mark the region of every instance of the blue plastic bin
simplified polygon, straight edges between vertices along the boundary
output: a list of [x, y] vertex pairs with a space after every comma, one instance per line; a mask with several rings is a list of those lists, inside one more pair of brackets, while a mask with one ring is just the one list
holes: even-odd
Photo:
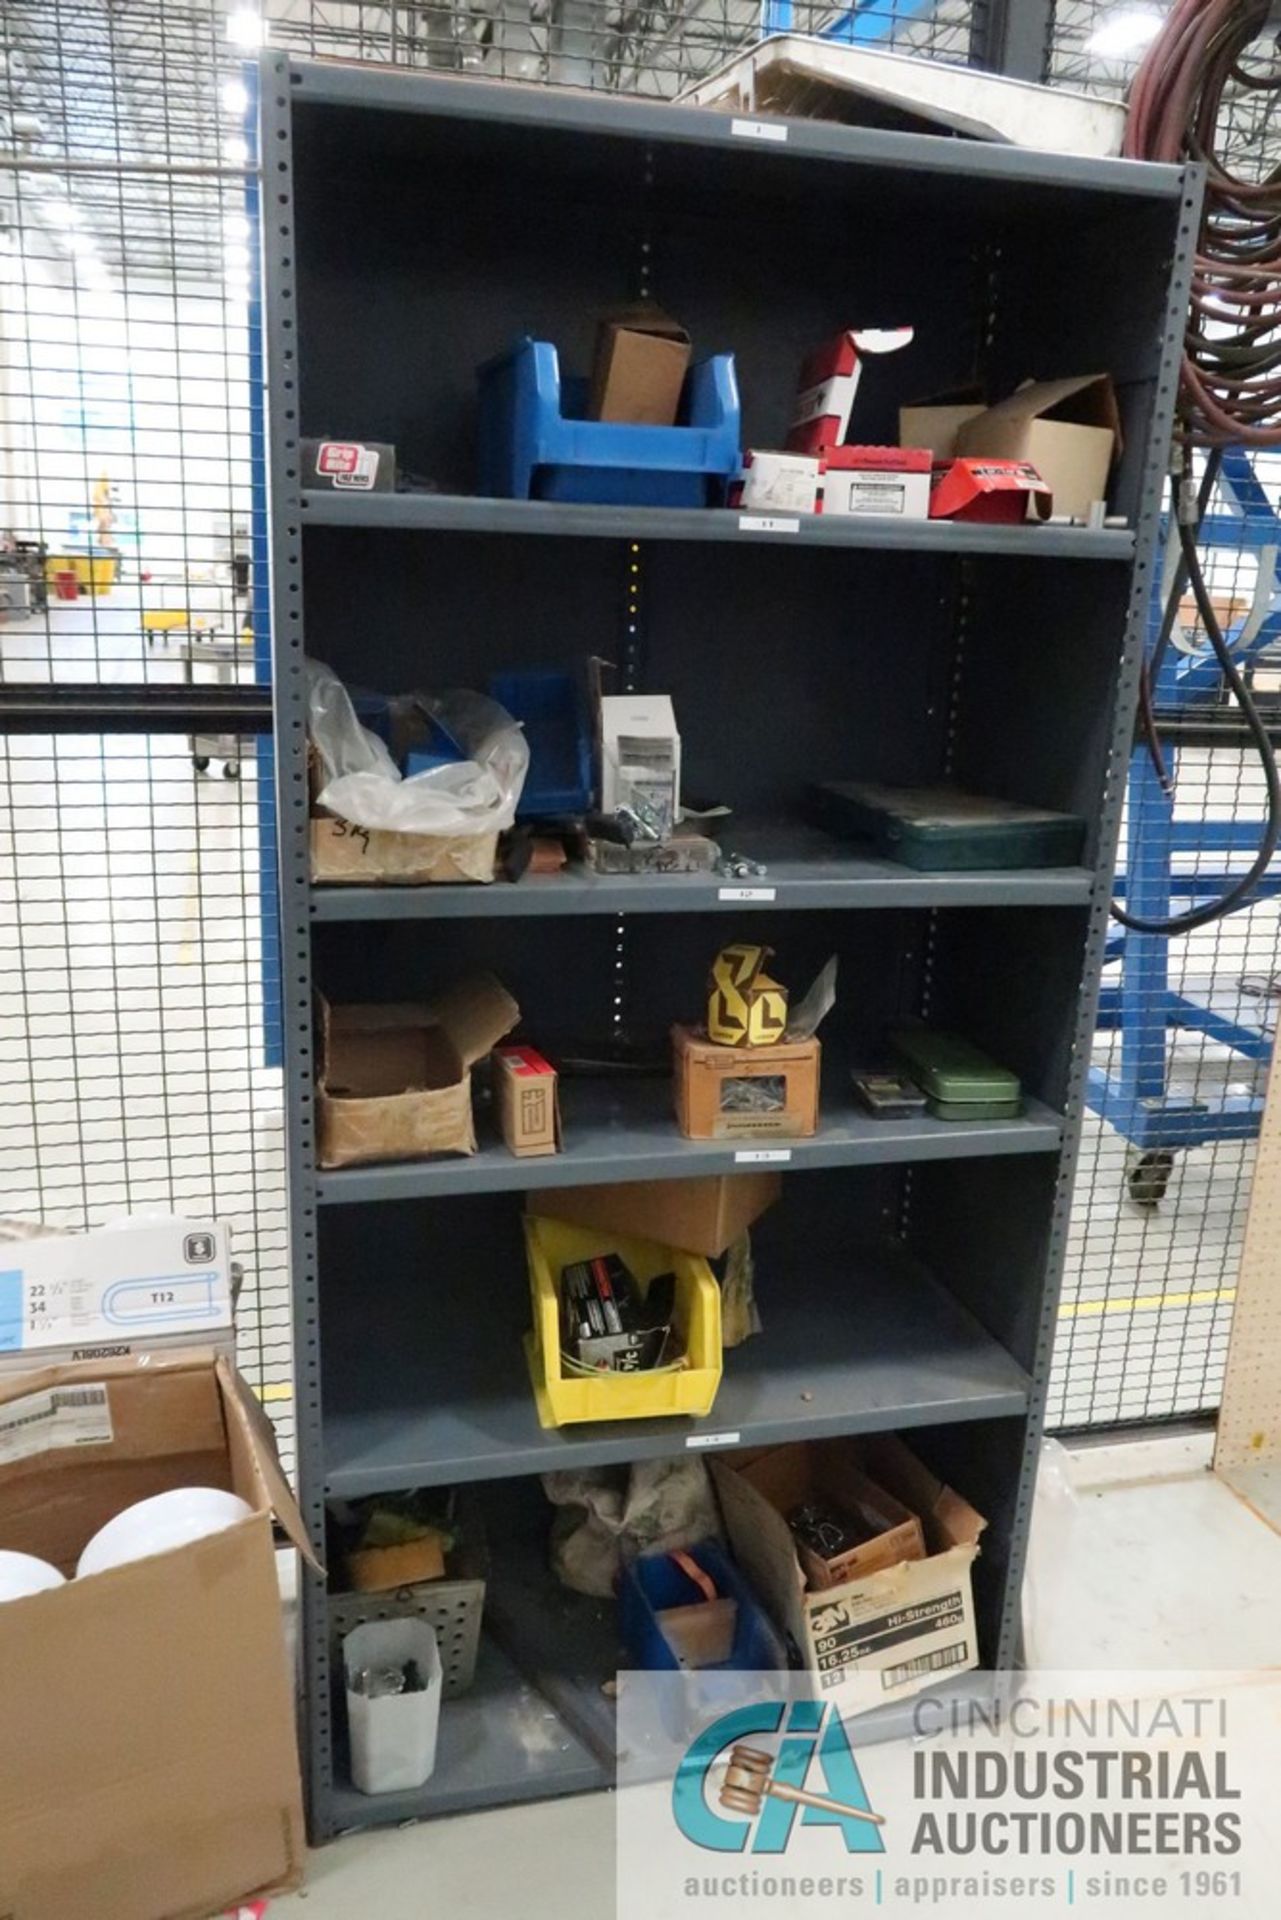
[[586, 707], [573, 674], [558, 669], [491, 674], [488, 684], [489, 695], [523, 726], [531, 759], [516, 814], [518, 819], [547, 818], [589, 811], [593, 794], [592, 745]]
[[[655, 1618], [659, 1611], [700, 1602], [705, 1595], [667, 1552], [658, 1551], [643, 1555], [624, 1566], [619, 1585], [620, 1623], [624, 1641], [638, 1669], [654, 1671], [679, 1670], [679, 1663]], [[684, 1550], [713, 1581], [719, 1594], [738, 1602], [734, 1638], [729, 1660], [704, 1668], [701, 1672], [782, 1670], [788, 1665], [783, 1640], [733, 1561], [716, 1542], [709, 1540]]]
[[682, 404], [684, 423], [665, 428], [587, 420], [588, 381], [560, 374], [557, 350], [552, 343], [525, 338], [510, 351], [480, 368], [480, 486], [483, 493], [500, 497], [597, 504], [691, 507], [722, 504], [740, 458], [741, 414], [733, 355], [717, 355], [692, 367], [687, 375]]

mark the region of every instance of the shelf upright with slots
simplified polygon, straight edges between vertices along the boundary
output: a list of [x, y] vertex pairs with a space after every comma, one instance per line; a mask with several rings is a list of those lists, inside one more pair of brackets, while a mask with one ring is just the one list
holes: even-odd
[[[1201, 183], [1196, 171], [1070, 158], [948, 139], [791, 121], [754, 141], [732, 117], [651, 102], [293, 59], [268, 51], [262, 65], [264, 221], [272, 444], [274, 676], [299, 1474], [307, 1522], [323, 1554], [326, 1498], [470, 1481], [492, 1514], [493, 1563], [477, 1679], [443, 1714], [438, 1764], [426, 1788], [372, 1799], [352, 1789], [330, 1663], [326, 1584], [306, 1575], [301, 1608], [305, 1767], [312, 1834], [602, 1786], [611, 1780], [609, 1674], [619, 1655], [610, 1610], [559, 1590], [546, 1568], [540, 1472], [681, 1454], [690, 1447], [897, 1430], [990, 1520], [974, 1581], [982, 1665], [1017, 1661], [1022, 1571]], [[682, 1141], [661, 1081], [564, 1079], [564, 1156], [515, 1162], [485, 1124], [477, 1156], [319, 1172], [314, 1155], [312, 1000], [423, 998], [476, 966], [493, 969], [518, 998], [529, 1038], [555, 1056], [620, 1031], [650, 1041], [696, 1011], [716, 947], [749, 934], [776, 949], [775, 970], [800, 990], [831, 952], [840, 955], [840, 997], [824, 1029], [823, 1124], [814, 1139], [780, 1149], [784, 1196], [753, 1230], [764, 1333], [730, 1354], [711, 1416], [548, 1430], [539, 1427], [519, 1342], [529, 1314], [519, 1228], [521, 1202], [565, 1185], [734, 1171], [734, 1145]], [[873, 364], [859, 396], [859, 437], [892, 442], [899, 398], [1105, 370], [1116, 380], [1125, 438], [1110, 505], [1124, 527], [986, 526], [561, 505], [474, 497], [475, 366], [525, 332], [557, 341], [568, 366], [586, 361], [595, 313], [644, 291], [682, 319], [702, 351], [735, 351], [749, 446], [781, 445], [801, 355], [844, 325], [914, 325], [911, 394]], [[634, 685], [674, 696], [689, 782], [735, 807], [730, 839], [769, 869], [749, 886], [697, 875], [635, 880], [573, 872], [489, 886], [326, 889], [310, 884], [304, 652], [367, 687], [480, 686], [499, 669], [552, 666], [590, 651], [624, 661]], [[802, 817], [805, 781], [853, 778], [962, 787], [1083, 815], [1089, 830], [1079, 866], [1003, 873], [918, 873], [821, 834]], [[855, 1108], [848, 1081], [893, 1021], [919, 1016], [966, 1033], [1023, 1080], [1028, 1105], [1013, 1122], [873, 1121]], [[359, 496], [302, 489], [302, 435], [391, 441], [414, 490]], [[553, 1737], [528, 1741], [529, 1716], [555, 1716]]]

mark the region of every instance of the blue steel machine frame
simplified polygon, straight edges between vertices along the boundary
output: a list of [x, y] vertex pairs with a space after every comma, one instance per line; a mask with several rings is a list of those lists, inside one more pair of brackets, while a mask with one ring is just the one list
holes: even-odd
[[[1151, 1202], [1161, 1198], [1175, 1151], [1256, 1135], [1263, 1102], [1261, 1091], [1204, 1096], [1175, 1092], [1170, 1085], [1168, 1039], [1172, 1030], [1200, 1033], [1252, 1066], [1270, 1059], [1274, 1034], [1266, 1027], [1171, 986], [1171, 944], [1165, 936], [1115, 929], [1107, 944], [1105, 966], [1120, 966], [1120, 979], [1103, 976], [1098, 1029], [1120, 1034], [1114, 1066], [1090, 1068], [1087, 1103], [1131, 1144], [1138, 1157], [1130, 1173], [1133, 1197]], [[1138, 917], [1158, 920], [1224, 893], [1238, 874], [1227, 863], [1231, 856], [1251, 856], [1260, 842], [1263, 821], [1235, 818], [1180, 820], [1143, 744], [1133, 750], [1128, 774], [1125, 863], [1116, 880], [1116, 896]], [[1249, 612], [1226, 629], [1226, 637], [1247, 679], [1264, 658], [1281, 648], [1281, 519], [1248, 454], [1234, 449], [1224, 455], [1217, 496], [1198, 536], [1203, 552], [1255, 553], [1258, 571]], [[1252, 748], [1233, 724], [1236, 708], [1225, 708], [1223, 677], [1210, 649], [1175, 643], [1161, 664], [1152, 694], [1168, 770], [1174, 776], [1182, 739]], [[1244, 911], [1281, 892], [1281, 871], [1272, 871], [1244, 904]], [[1149, 614], [1149, 648], [1161, 622], [1163, 590], [1157, 583]], [[1213, 872], [1202, 867], [1204, 855], [1227, 856]]]

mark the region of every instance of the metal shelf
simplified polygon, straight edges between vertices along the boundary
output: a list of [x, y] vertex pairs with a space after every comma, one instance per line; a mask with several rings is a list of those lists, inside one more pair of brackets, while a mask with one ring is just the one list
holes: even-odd
[[1028, 1406], [1030, 1379], [1012, 1357], [919, 1263], [890, 1248], [852, 1251], [838, 1266], [810, 1264], [800, 1249], [793, 1269], [757, 1277], [765, 1333], [726, 1354], [724, 1376], [713, 1412], [702, 1422], [679, 1417], [543, 1429], [538, 1420], [520, 1337], [528, 1321], [528, 1299], [517, 1275], [505, 1274], [485, 1293], [486, 1313], [478, 1314], [476, 1288], [458, 1284], [454, 1273], [409, 1271], [394, 1261], [378, 1269], [376, 1287], [348, 1269], [326, 1298], [327, 1343], [343, 1360], [328, 1370], [325, 1415], [325, 1475], [328, 1494], [345, 1498], [400, 1488], [486, 1480], [676, 1455], [707, 1445], [752, 1445], [1023, 1414]]
[[309, 908], [314, 921], [353, 922], [414, 919], [690, 913], [719, 911], [856, 909], [1087, 905], [1092, 897], [1094, 875], [1086, 867], [986, 871], [923, 872], [860, 852], [857, 846], [802, 825], [738, 828], [731, 823], [724, 836], [726, 846], [764, 863], [767, 873], [734, 881], [720, 874], [610, 875], [575, 866], [555, 875], [527, 875], [516, 884], [395, 886], [313, 886]]
[[1030, 1099], [1021, 1118], [995, 1121], [945, 1121], [926, 1115], [904, 1120], [876, 1119], [850, 1104], [834, 1104], [822, 1114], [819, 1133], [809, 1140], [755, 1143], [685, 1140], [677, 1130], [668, 1081], [637, 1080], [571, 1080], [561, 1086], [565, 1150], [545, 1157], [517, 1158], [500, 1142], [487, 1140], [476, 1154], [319, 1171], [316, 1196], [323, 1205], [518, 1191], [537, 1192], [575, 1185], [733, 1173], [765, 1151], [777, 1163], [798, 1170], [1058, 1152], [1064, 1123], [1049, 1107]]
[[327, 1795], [329, 1831], [397, 1824], [481, 1807], [593, 1790], [611, 1784], [612, 1772], [590, 1751], [486, 1633], [482, 1638], [474, 1683], [467, 1693], [444, 1703], [441, 1714], [436, 1763], [432, 1778], [421, 1787], [372, 1796], [359, 1792], [346, 1778], [346, 1754], [335, 1753], [335, 1780]]
[[707, 109], [594, 92], [399, 71], [385, 66], [297, 60], [290, 62], [294, 101], [434, 118], [449, 123], [503, 124], [542, 134], [547, 145], [561, 132], [661, 144], [671, 156], [688, 147], [714, 150], [782, 172], [794, 158], [832, 162], [894, 176], [899, 183], [951, 192], [1029, 189], [1074, 190], [1088, 194], [1179, 200], [1183, 185], [1182, 171], [1174, 166], [1064, 155], [1007, 144], [841, 125], [830, 121], [764, 116], [771, 136], [761, 138], [762, 121]]
[[1134, 553], [1133, 531], [1062, 526], [1010, 526], [815, 515], [785, 516], [711, 509], [631, 508], [509, 500], [429, 493], [354, 493], [311, 490], [300, 496], [304, 524], [313, 526], [656, 541], [752, 543], [888, 551], [1100, 560], [1129, 563]]
[[[994, 1667], [1017, 1659], [1022, 1577], [1066, 1216], [1068, 1159], [1079, 1129], [1120, 802], [1108, 771], [1128, 753], [1201, 188], [1200, 172], [807, 121], [756, 121], [655, 101], [311, 61], [263, 54], [263, 150], [273, 157], [264, 311], [271, 368], [273, 661], [300, 1487], [313, 1542], [324, 1547], [326, 1497], [486, 1480], [528, 1512], [524, 1572], [495, 1561], [494, 1608], [474, 1691], [445, 1709], [436, 1776], [420, 1792], [367, 1799], [345, 1784], [322, 1582], [302, 1586], [306, 1768], [312, 1835], [609, 1784], [609, 1619], [584, 1637], [548, 1587], [536, 1474], [685, 1455], [688, 1449], [915, 1428], [922, 1458], [980, 1505], [991, 1523], [976, 1589], [981, 1656]], [[567, 979], [558, 949], [579, 945], [601, 991], [586, 1028], [662, 1029], [656, 1010], [706, 964], [699, 923], [642, 919], [720, 910], [885, 909], [880, 923], [839, 927], [862, 963], [831, 1019], [823, 1131], [786, 1149], [788, 1169], [887, 1169], [791, 1180], [754, 1241], [764, 1334], [730, 1352], [712, 1416], [541, 1429], [520, 1341], [529, 1316], [516, 1196], [576, 1184], [734, 1172], [734, 1145], [682, 1141], [659, 1081], [567, 1079], [563, 1155], [519, 1161], [495, 1141], [474, 1156], [319, 1172], [313, 1166], [312, 970], [361, 982], [363, 949], [384, 948], [374, 973], [403, 978], [432, 938], [411, 923], [451, 920], [431, 963], [518, 948], [532, 1032]], [[634, 208], [655, 165], [662, 298], [710, 345], [733, 346], [759, 445], [779, 444], [797, 350], [840, 323], [852, 263], [874, 309], [892, 313], [926, 246], [935, 264], [918, 321], [914, 390], [943, 392], [973, 371], [972, 341], [994, 393], [1027, 376], [1108, 368], [1124, 400], [1126, 443], [1112, 483], [1124, 530], [875, 521], [563, 505], [441, 493], [299, 494], [301, 419], [397, 443], [406, 467], [455, 490], [471, 483], [476, 360], [533, 320], [570, 348], [609, 287], [635, 279]], [[309, 884], [304, 650], [368, 685], [408, 687], [446, 666], [456, 685], [596, 647], [626, 651], [630, 685], [673, 690], [704, 779], [742, 809], [726, 843], [768, 864], [759, 880], [604, 878], [579, 872], [486, 887], [320, 890]], [[996, 874], [916, 874], [781, 821], [757, 840], [747, 822], [835, 764], [885, 780], [939, 775], [1090, 818], [1092, 868]], [[880, 1021], [881, 1002], [967, 1033], [1054, 1102], [1005, 1123], [879, 1122], [853, 1109], [840, 1063]], [[621, 915], [631, 963], [604, 978], [610, 915]], [[597, 917], [573, 931], [505, 925], [535, 916]], [[378, 941], [325, 927], [405, 920]], [[805, 948], [827, 931], [812, 920], [789, 936]], [[763, 221], [779, 243], [755, 260]], [[1124, 299], [1107, 270], [1125, 255]]]

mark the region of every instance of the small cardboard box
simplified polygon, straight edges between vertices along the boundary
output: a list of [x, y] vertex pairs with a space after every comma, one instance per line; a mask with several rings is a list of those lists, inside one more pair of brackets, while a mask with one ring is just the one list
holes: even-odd
[[799, 1507], [816, 1501], [860, 1523], [871, 1537], [827, 1559], [793, 1535], [794, 1549], [810, 1590], [821, 1591], [907, 1561], [924, 1559], [925, 1549], [922, 1521], [901, 1501], [862, 1471], [845, 1441], [822, 1441], [768, 1448], [741, 1466], [742, 1477], [786, 1519]]
[[686, 1026], [673, 1027], [675, 1111], [681, 1132], [689, 1139], [805, 1138], [817, 1132], [821, 1047], [817, 1037], [802, 1041], [783, 1041], [765, 1050], [717, 1045]]
[[819, 511], [822, 498], [821, 463], [817, 456], [783, 452], [749, 449], [744, 452], [739, 478], [731, 484], [729, 502], [732, 507], [764, 512], [811, 513]]
[[1105, 500], [1111, 466], [1123, 443], [1112, 380], [1102, 373], [1073, 378], [1027, 383], [1010, 396], [964, 424], [957, 434], [956, 453], [961, 456], [989, 456], [1031, 463], [1051, 490], [1054, 514], [1086, 518], [1094, 501]]
[[720, 1045], [737, 1048], [775, 1047], [782, 1041], [787, 1025], [788, 991], [763, 971], [772, 949], [751, 943], [734, 943], [721, 950], [713, 964], [709, 986], [707, 1023], [710, 1040]]
[[819, 1591], [807, 1591], [787, 1521], [753, 1481], [763, 1456], [730, 1457], [710, 1462], [732, 1548], [743, 1571], [825, 1688], [840, 1686], [856, 1712], [914, 1694], [944, 1676], [972, 1670], [980, 1664], [971, 1575], [986, 1521], [962, 1498], [936, 1478], [895, 1435], [839, 1442], [853, 1465], [922, 1521], [926, 1558], [904, 1559]]
[[823, 457], [823, 514], [885, 516], [906, 519], [929, 518], [931, 456], [926, 450], [867, 446], [847, 446], [830, 449]]
[[811, 350], [802, 363], [798, 393], [786, 442], [789, 452], [819, 454], [843, 444], [848, 434], [865, 357], [896, 352], [913, 341], [912, 327], [892, 329], [848, 329]]
[[557, 1071], [534, 1049], [524, 1046], [498, 1047], [493, 1054], [495, 1096], [503, 1138], [511, 1153], [521, 1157], [557, 1153], [561, 1143]]
[[384, 884], [405, 885], [467, 881], [486, 883], [494, 880], [498, 840], [497, 832], [470, 836], [447, 836], [365, 829], [326, 813], [315, 813], [310, 822], [311, 872], [313, 882], [358, 885]]
[[775, 1203], [781, 1192], [781, 1175], [764, 1171], [734, 1175], [576, 1187], [548, 1191], [536, 1197], [539, 1212], [577, 1225], [651, 1239], [674, 1248], [714, 1258], [724, 1253], [749, 1225]]
[[44, 1369], [0, 1382], [0, 1539], [6, 1548], [37, 1555], [73, 1576], [80, 1551], [105, 1522], [139, 1499], [180, 1486], [213, 1486], [237, 1492], [254, 1512], [221, 1533], [0, 1607], [0, 1671], [4, 1676], [5, 1739], [0, 1743], [0, 1913], [13, 1920], [191, 1920], [298, 1885], [305, 1860], [292, 1681], [282, 1626], [271, 1513], [309, 1559], [305, 1529], [276, 1457], [269, 1427], [248, 1389], [223, 1358], [191, 1352]]
[[439, 1152], [475, 1153], [476, 1147], [471, 1091], [471, 1070], [520, 1020], [519, 1006], [492, 975], [482, 975], [459, 984], [429, 1003], [333, 1006], [318, 995], [319, 1067], [317, 1078], [318, 1161], [325, 1169], [372, 1161], [416, 1158]]
[[692, 349], [689, 334], [661, 309], [648, 304], [619, 309], [602, 317], [598, 329], [591, 381], [589, 413], [594, 420], [621, 423], [666, 426], [674, 425]]
[[125, 1358], [137, 1352], [189, 1347], [196, 1342], [233, 1350], [233, 1310], [229, 1229], [215, 1221], [141, 1218], [85, 1233], [49, 1233], [19, 1240], [0, 1240], [0, 1377], [37, 1366], [105, 1358]]
[[930, 499], [930, 517], [981, 523], [998, 524], [1048, 519], [1053, 509], [1053, 496], [1037, 471], [1030, 463], [1010, 460], [958, 457], [934, 466]]

